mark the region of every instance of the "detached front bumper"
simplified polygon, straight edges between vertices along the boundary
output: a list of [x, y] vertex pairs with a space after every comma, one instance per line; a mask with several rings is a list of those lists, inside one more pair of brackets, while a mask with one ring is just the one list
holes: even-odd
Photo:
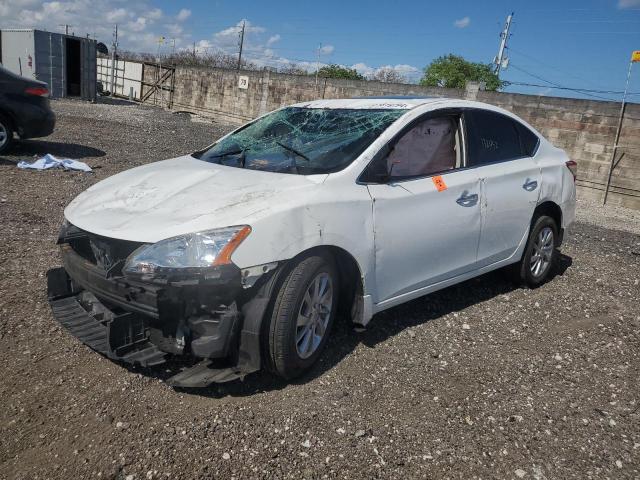
[[[88, 346], [109, 358], [141, 366], [150, 366], [163, 363], [171, 354], [197, 358], [200, 362], [169, 379], [166, 383], [182, 387], [199, 387], [240, 378], [260, 368], [259, 326], [266, 303], [260, 295], [242, 288], [240, 270], [233, 266], [223, 270], [218, 277], [205, 282], [187, 280], [159, 285], [132, 281], [121, 275], [111, 273], [83, 257], [68, 244], [62, 244], [63, 266], [48, 271], [48, 297], [55, 318], [71, 333]], [[247, 318], [246, 311], [261, 317]]]

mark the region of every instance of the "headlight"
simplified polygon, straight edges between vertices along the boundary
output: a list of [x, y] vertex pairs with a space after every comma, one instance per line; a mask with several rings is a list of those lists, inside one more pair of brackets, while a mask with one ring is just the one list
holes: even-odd
[[173, 270], [211, 267], [231, 263], [231, 255], [243, 240], [252, 232], [250, 226], [238, 226], [193, 233], [170, 238], [138, 249], [128, 258], [123, 272], [146, 275], [150, 275], [163, 270]]

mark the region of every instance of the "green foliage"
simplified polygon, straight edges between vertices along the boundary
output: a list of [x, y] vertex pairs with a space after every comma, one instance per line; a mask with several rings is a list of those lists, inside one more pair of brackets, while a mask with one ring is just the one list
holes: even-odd
[[358, 80], [365, 80], [365, 77], [357, 72], [355, 69], [351, 69], [340, 65], [334, 64], [324, 66], [319, 69], [318, 74], [320, 77], [333, 78], [345, 79]]
[[419, 84], [425, 86], [438, 86], [442, 87], [464, 89], [467, 81], [485, 82], [487, 91], [495, 91], [501, 88], [504, 84], [493, 71], [490, 64], [486, 64], [470, 62], [459, 56], [450, 54], [438, 58], [431, 62], [431, 64], [424, 69], [424, 75]]

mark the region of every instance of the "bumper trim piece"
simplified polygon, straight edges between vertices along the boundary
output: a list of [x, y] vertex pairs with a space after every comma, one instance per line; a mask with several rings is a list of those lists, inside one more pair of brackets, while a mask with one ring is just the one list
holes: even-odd
[[239, 371], [234, 368], [210, 368], [213, 362], [209, 360], [204, 360], [167, 379], [166, 383], [172, 387], [193, 388], [200, 388], [207, 387], [214, 383], [223, 383], [243, 378], [248, 373]]
[[65, 327], [70, 333], [92, 349], [111, 359], [142, 366], [150, 366], [164, 363], [166, 354], [147, 341], [136, 343], [131, 350], [122, 355], [118, 355], [110, 346], [110, 320], [106, 325], [88, 313], [73, 296], [50, 301], [53, 314], [57, 321]]
[[[104, 308], [93, 294], [86, 292], [73, 292], [69, 287], [70, 283], [64, 269], [53, 269], [48, 271], [49, 301], [54, 318], [74, 336], [92, 349], [111, 359], [142, 366], [148, 366], [157, 365], [165, 362], [166, 353], [159, 349], [138, 332], [123, 332], [121, 328], [117, 328], [120, 319], [135, 314], [127, 313], [120, 315], [116, 315]], [[92, 310], [88, 312], [79, 299], [82, 295], [91, 306]]]

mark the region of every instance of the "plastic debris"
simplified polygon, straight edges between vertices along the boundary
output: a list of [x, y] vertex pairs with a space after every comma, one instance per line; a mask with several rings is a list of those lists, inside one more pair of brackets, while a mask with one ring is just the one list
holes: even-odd
[[70, 159], [60, 159], [50, 154], [46, 154], [45, 156], [31, 163], [25, 161], [21, 161], [17, 164], [18, 168], [24, 169], [45, 170], [53, 168], [62, 168], [65, 170], [77, 170], [87, 172], [91, 172], [92, 170], [86, 163]]

